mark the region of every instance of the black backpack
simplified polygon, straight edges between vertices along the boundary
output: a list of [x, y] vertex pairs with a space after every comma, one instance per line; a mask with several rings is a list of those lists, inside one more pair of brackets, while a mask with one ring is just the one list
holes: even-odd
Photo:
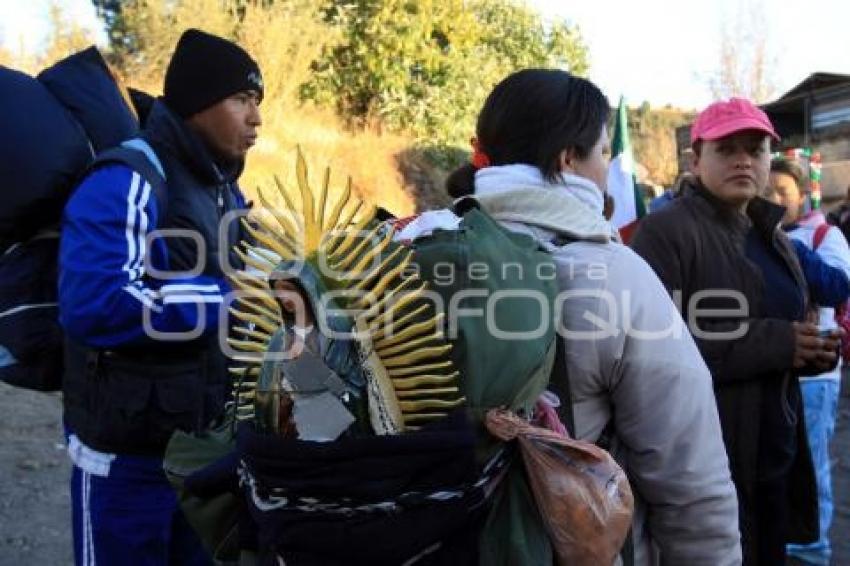
[[91, 47], [63, 59], [35, 77], [0, 66], [0, 121], [4, 126], [0, 136], [0, 196], [4, 205], [0, 211], [0, 381], [36, 390], [55, 390], [60, 387], [62, 370], [62, 336], [57, 317], [57, 263], [59, 243], [58, 227], [63, 208], [78, 181], [93, 168], [109, 161], [124, 162], [142, 171], [152, 169], [146, 176], [156, 190], [162, 177], [138, 148], [109, 149], [138, 134], [139, 124], [134, 104], [115, 79], [97, 48]]
[[[58, 270], [59, 234], [58, 227], [54, 226], [43, 230], [28, 240], [11, 245], [0, 255], [0, 380], [15, 386], [42, 391], [60, 390], [63, 370], [63, 335], [58, 318]], [[126, 165], [138, 172], [151, 184], [160, 210], [167, 210], [165, 177], [158, 159], [148, 144], [138, 137], [102, 153], [87, 170], [86, 174], [103, 165], [117, 163]]]

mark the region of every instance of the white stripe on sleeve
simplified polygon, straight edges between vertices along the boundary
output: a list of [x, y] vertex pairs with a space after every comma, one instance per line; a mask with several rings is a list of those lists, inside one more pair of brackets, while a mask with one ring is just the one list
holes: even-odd
[[132, 175], [130, 189], [127, 199], [127, 211], [125, 233], [128, 251], [127, 256], [127, 260], [122, 269], [129, 274], [131, 280], [133, 280], [131, 266], [135, 264], [138, 252], [136, 230], [136, 207], [135, 203], [138, 193], [140, 177], [135, 171]]
[[164, 297], [163, 304], [186, 303], [220, 303], [224, 301], [220, 295], [205, 295], [194, 293], [172, 293]]
[[175, 293], [184, 293], [188, 292], [197, 293], [220, 293], [220, 288], [217, 284], [199, 285], [180, 283], [182, 284], [168, 284], [164, 285], [159, 289], [160, 293], [164, 296]]
[[146, 237], [149, 221], [148, 216], [145, 209], [149, 200], [151, 189], [151, 185], [145, 181], [144, 183], [138, 205], [139, 218], [138, 245], [139, 250], [134, 264], [131, 268], [130, 276], [132, 280], [141, 278], [144, 272], [144, 261], [146, 253]]
[[150, 294], [146, 293], [132, 285], [126, 285], [123, 289], [145, 306], [155, 312], [162, 312], [162, 307], [154, 302]]

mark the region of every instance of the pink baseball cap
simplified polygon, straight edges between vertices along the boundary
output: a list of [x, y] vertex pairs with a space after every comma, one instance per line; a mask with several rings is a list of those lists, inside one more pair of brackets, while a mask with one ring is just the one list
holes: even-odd
[[750, 101], [742, 98], [731, 98], [727, 101], [718, 101], [711, 104], [702, 111], [697, 117], [691, 128], [691, 144], [699, 140], [713, 141], [743, 130], [756, 130], [761, 131], [778, 141], [780, 138], [774, 129], [767, 115]]

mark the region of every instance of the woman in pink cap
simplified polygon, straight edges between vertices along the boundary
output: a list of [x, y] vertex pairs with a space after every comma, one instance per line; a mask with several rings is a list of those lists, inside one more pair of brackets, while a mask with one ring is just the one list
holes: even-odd
[[806, 439], [797, 375], [819, 374], [837, 364], [838, 335], [819, 336], [817, 326], [806, 321], [808, 291], [792, 246], [779, 227], [785, 209], [759, 197], [768, 183], [771, 139], [779, 138], [766, 114], [746, 99], [734, 98], [709, 105], [697, 118], [691, 129], [694, 181], [684, 188], [683, 195], [663, 210], [644, 219], [631, 245], [654, 269], [670, 292], [680, 298], [685, 317], [712, 374], [725, 444], [739, 500], [739, 517], [745, 564], [784, 564], [786, 542], [813, 542], [818, 536], [817, 501], [814, 474]]

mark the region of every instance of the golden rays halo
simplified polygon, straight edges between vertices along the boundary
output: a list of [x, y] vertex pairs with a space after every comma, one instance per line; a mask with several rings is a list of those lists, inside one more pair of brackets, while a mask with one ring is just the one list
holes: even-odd
[[282, 313], [268, 279], [282, 261], [300, 261], [320, 270], [323, 287], [350, 297], [343, 300], [346, 314], [353, 322], [353, 334], [365, 380], [371, 426], [377, 434], [393, 434], [415, 429], [423, 424], [445, 417], [449, 411], [465, 402], [459, 387], [460, 376], [450, 358], [451, 345], [442, 333], [444, 314], [438, 313], [428, 298], [428, 284], [419, 278], [417, 269], [409, 269], [413, 251], [393, 241], [394, 229], [376, 220], [376, 207], [364, 203], [353, 194], [350, 177], [342, 191], [333, 197], [329, 194], [330, 169], [326, 167], [317, 199], [309, 182], [307, 163], [299, 147], [296, 153], [295, 175], [299, 205], [277, 177], [273, 181], [284, 205], [277, 208], [262, 190], [257, 192], [264, 210], [240, 221], [254, 242], [241, 242], [236, 251], [246, 267], [229, 277], [238, 297], [229, 309], [235, 323], [229, 340], [237, 420], [255, 420], [268, 396], [258, 392], [265, 355], [275, 332], [284, 324]]

